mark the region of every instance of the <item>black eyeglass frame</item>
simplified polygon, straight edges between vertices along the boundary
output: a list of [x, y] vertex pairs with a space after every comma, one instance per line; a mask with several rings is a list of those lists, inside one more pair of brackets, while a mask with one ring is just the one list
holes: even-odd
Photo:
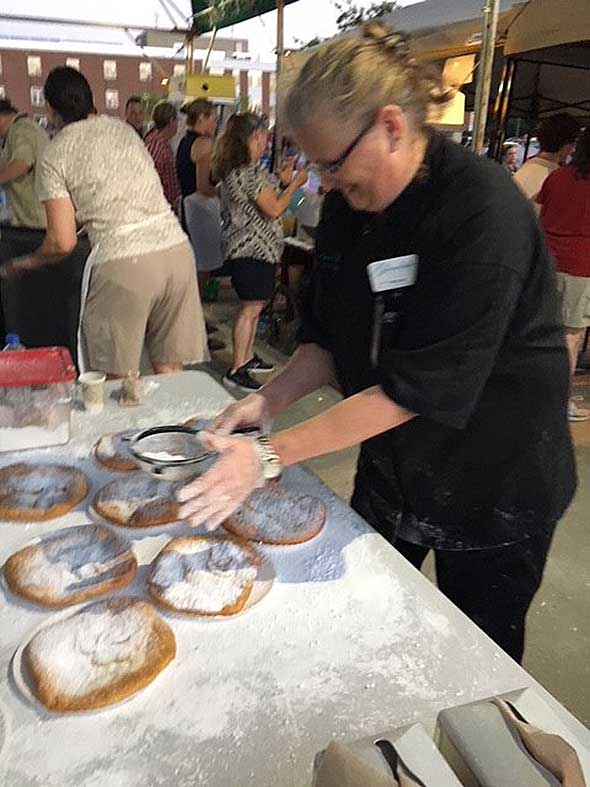
[[315, 170], [321, 175], [334, 176], [340, 170], [347, 160], [357, 147], [365, 136], [371, 131], [374, 126], [377, 118], [373, 117], [370, 123], [358, 134], [347, 148], [338, 158], [331, 161], [326, 161], [314, 162], [310, 164], [310, 169]]

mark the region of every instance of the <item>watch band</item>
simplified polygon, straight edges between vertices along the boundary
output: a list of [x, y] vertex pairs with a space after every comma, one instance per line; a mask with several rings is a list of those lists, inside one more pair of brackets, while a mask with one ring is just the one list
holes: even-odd
[[279, 456], [276, 452], [267, 436], [257, 436], [254, 440], [255, 445], [261, 465], [262, 473], [264, 480], [270, 480], [278, 478], [282, 472], [282, 467]]

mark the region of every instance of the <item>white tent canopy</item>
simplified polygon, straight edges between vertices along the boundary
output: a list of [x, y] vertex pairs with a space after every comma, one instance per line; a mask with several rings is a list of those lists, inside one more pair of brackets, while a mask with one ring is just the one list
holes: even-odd
[[169, 30], [176, 28], [184, 29], [188, 27], [192, 13], [190, 0], [162, 0], [144, 0], [134, 2], [117, 0], [103, 0], [99, 3], [82, 3], [69, 0], [54, 0], [44, 3], [39, 0], [2, 0], [0, 11], [2, 16], [31, 17], [40, 20], [70, 20], [78, 22], [119, 27], [139, 28], [154, 27]]

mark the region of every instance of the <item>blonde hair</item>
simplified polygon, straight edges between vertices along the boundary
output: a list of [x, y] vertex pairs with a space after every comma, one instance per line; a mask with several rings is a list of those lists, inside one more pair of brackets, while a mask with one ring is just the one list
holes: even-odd
[[286, 110], [287, 122], [290, 129], [296, 131], [326, 116], [336, 124], [359, 125], [369, 122], [384, 105], [395, 104], [411, 117], [415, 128], [420, 129], [426, 125], [433, 109], [447, 102], [454, 93], [443, 88], [440, 74], [418, 62], [412, 53], [407, 36], [380, 22], [370, 22], [363, 26], [362, 35], [344, 38], [324, 46], [306, 62], [287, 97]]

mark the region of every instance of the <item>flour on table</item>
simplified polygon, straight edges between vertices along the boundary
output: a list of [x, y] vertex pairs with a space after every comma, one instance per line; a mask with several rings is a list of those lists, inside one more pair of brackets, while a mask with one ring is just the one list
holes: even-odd
[[[456, 704], [459, 690], [462, 703], [523, 686], [523, 674], [483, 637], [470, 634], [449, 605], [391, 547], [321, 483], [301, 468], [285, 470], [284, 484], [292, 494], [321, 497], [328, 513], [325, 527], [316, 539], [295, 547], [255, 547], [272, 562], [277, 578], [264, 603], [244, 615], [219, 623], [175, 617], [172, 623], [178, 644], [179, 656], [153, 690], [116, 709], [84, 718], [57, 718], [42, 724], [5, 684], [0, 703], [8, 697], [10, 714], [22, 734], [12, 736], [2, 755], [2, 772], [8, 771], [8, 783], [55, 787], [154, 786], [169, 787], [218, 787], [308, 783], [312, 757], [333, 737], [363, 737], [424, 718], [433, 718], [440, 709]], [[132, 415], [137, 429], [182, 422], [192, 413], [217, 413], [225, 403], [220, 388], [200, 397], [196, 392], [210, 383], [207, 374], [191, 373], [199, 380], [168, 384], [165, 378], [152, 403]], [[98, 420], [76, 412], [72, 443], [50, 455], [70, 462], [75, 455], [98, 489], [105, 475], [87, 455], [100, 433], [125, 428], [132, 422], [107, 407]], [[1, 620], [0, 662], [6, 671], [14, 650], [41, 619], [36, 612], [5, 602]], [[22, 544], [22, 528], [2, 525], [15, 544]], [[424, 615], [426, 609], [436, 613], [436, 620]], [[447, 617], [447, 631], [440, 623]]]

